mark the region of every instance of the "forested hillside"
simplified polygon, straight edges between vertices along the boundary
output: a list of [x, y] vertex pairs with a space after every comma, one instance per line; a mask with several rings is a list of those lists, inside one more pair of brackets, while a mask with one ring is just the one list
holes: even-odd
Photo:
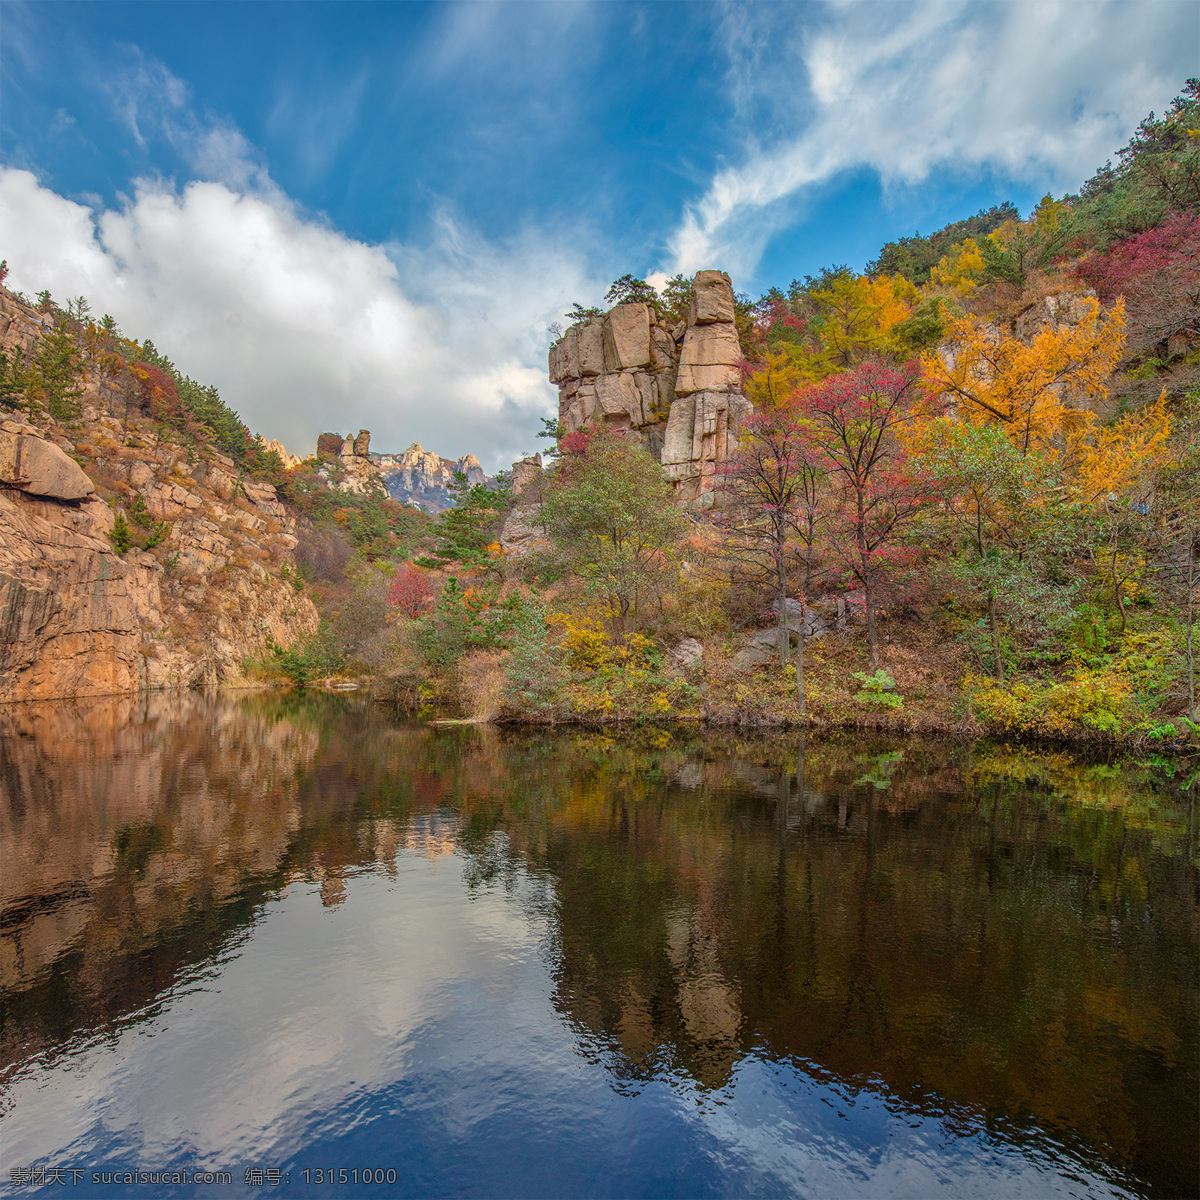
[[[676, 515], [670, 488], [637, 438], [615, 432], [610, 418], [572, 432], [548, 422], [553, 461], [526, 484], [517, 504], [525, 554], [479, 556], [503, 514], [476, 508], [475, 556], [444, 554], [451, 582], [420, 576], [430, 610], [411, 604], [393, 645], [392, 670], [475, 712], [595, 720], [701, 713], [707, 720], [853, 722], [1082, 737], [1175, 739], [1194, 729], [1200, 401], [1200, 108], [1195, 80], [1165, 113], [1145, 119], [1128, 145], [1074, 195], [1046, 198], [1024, 219], [1010, 203], [884, 247], [862, 274], [840, 265], [735, 304], [745, 392], [756, 411], [732, 441], [715, 512], [702, 518]], [[612, 305], [649, 304], [659, 328], [688, 318], [691, 281], [677, 276], [661, 292], [627, 274], [607, 294]], [[576, 304], [567, 321], [592, 322], [601, 311]], [[408, 567], [411, 593], [421, 569]]]
[[[288, 469], [209, 389], [183, 376], [151, 343], [129, 340], [78, 297], [61, 308], [43, 293], [5, 333], [0, 402], [73, 449], [113, 512], [112, 554], [153, 555], [168, 574], [184, 533], [152, 506], [164, 471], [220, 453], [243, 496], [265, 487], [289, 524], [287, 553], [269, 560], [269, 586], [317, 604], [320, 628], [287, 644], [270, 635], [248, 645], [239, 669], [267, 682], [372, 677], [395, 697], [487, 718], [587, 721], [700, 719], [727, 724], [814, 723], [1170, 742], [1197, 735], [1195, 618], [1200, 575], [1200, 89], [1193, 79], [1164, 116], [1149, 116], [1124, 148], [1074, 195], [1045, 198], [1024, 218], [1010, 203], [886, 245], [861, 273], [839, 264], [761, 295], [729, 297], [727, 277], [674, 278], [660, 291], [627, 274], [609, 290], [610, 315], [576, 304], [563, 345], [588, 346], [595, 418], [579, 423], [579, 405], [547, 420], [545, 461], [528, 459], [494, 487], [457, 480], [454, 507], [434, 519], [394, 502], [377, 483], [346, 480], [336, 455], [316, 455]], [[683, 370], [739, 376], [720, 405], [689, 399], [686, 445], [720, 444], [705, 462], [715, 489], [687, 510], [664, 470], [662, 436]], [[640, 425], [596, 387], [609, 368], [614, 385], [644, 380]], [[165, 442], [173, 450], [139, 486], [132, 462]], [[634, 362], [615, 340], [644, 327], [646, 352]], [[705, 356], [719, 342], [744, 360]]]

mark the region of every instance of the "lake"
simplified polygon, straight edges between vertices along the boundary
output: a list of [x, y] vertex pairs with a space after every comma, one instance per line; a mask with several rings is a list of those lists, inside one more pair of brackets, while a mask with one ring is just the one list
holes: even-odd
[[1198, 1192], [1199, 1011], [1196, 769], [1148, 754], [1121, 761], [1012, 746], [842, 736], [825, 740], [635, 729], [624, 733], [425, 725], [355, 698], [296, 695], [211, 699], [194, 696], [0, 707], [0, 834], [3, 840], [0, 1054], [0, 1185], [6, 1193], [121, 1195], [662, 1196], [960, 1197], [1191, 1196]]

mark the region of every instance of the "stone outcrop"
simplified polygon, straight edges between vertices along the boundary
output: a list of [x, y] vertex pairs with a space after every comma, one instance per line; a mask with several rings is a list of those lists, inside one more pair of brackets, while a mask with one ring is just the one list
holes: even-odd
[[282, 463], [285, 469], [291, 469], [302, 464], [302, 458], [289, 452], [279, 439], [268, 439], [260, 434], [256, 440], [265, 452], [274, 452]]
[[693, 280], [693, 297], [687, 320], [668, 330], [648, 304], [619, 304], [607, 314], [572, 326], [549, 351], [550, 381], [559, 385], [559, 419], [568, 431], [593, 422], [624, 430], [639, 438], [676, 486], [680, 502], [690, 510], [711, 507], [718, 465], [736, 449], [738, 432], [751, 407], [740, 391], [741, 350], [734, 322], [734, 299], [729, 276], [717, 271], [701, 271]]
[[7, 350], [16, 349], [26, 354], [33, 352], [42, 336], [53, 330], [53, 322], [50, 316], [20, 302], [5, 290], [0, 289], [0, 346]]
[[81, 468], [58, 446], [44, 438], [39, 430], [26, 422], [11, 419], [0, 422], [0, 483], [31, 495], [65, 501], [79, 501], [95, 492], [95, 486]]
[[520, 557], [545, 542], [546, 536], [539, 517], [542, 495], [540, 486], [543, 470], [541, 455], [535, 454], [513, 464], [511, 475], [514, 504], [507, 517], [499, 539], [504, 554]]
[[[99, 415], [85, 391], [83, 421], [71, 432], [56, 424], [6, 420], [0, 428], [0, 702], [134, 693], [163, 688], [241, 684], [246, 656], [265, 653], [272, 642], [287, 646], [317, 627], [316, 610], [293, 586], [294, 523], [269, 483], [239, 480], [236, 465], [209, 445], [176, 443], [157, 430]], [[166, 522], [153, 549], [118, 552], [109, 537], [120, 509], [140, 541], [149, 542], [150, 523]]]
[[370, 431], [360, 429], [357, 435], [342, 438], [335, 434], [322, 434], [318, 439], [317, 448], [318, 456], [325, 458], [336, 456], [336, 465], [324, 462], [317, 472], [332, 487], [358, 494], [364, 494], [386, 486], [379, 468], [369, 449]]
[[470, 453], [454, 461], [424, 449], [419, 443], [414, 443], [401, 454], [374, 454], [371, 458], [382, 474], [383, 483], [391, 496], [401, 502], [420, 506], [431, 512], [439, 512], [452, 506], [449, 489], [456, 473], [462, 473], [470, 484], [491, 484], [496, 482], [485, 473], [478, 459]]

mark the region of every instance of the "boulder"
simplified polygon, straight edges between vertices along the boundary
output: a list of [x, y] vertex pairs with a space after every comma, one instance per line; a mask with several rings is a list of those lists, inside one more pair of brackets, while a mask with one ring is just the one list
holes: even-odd
[[703, 660], [704, 650], [702, 643], [694, 637], [688, 637], [681, 640], [668, 654], [668, 662], [670, 667], [683, 673], [688, 673], [699, 668]]
[[579, 362], [579, 375], [584, 376], [595, 376], [603, 374], [605, 369], [604, 358], [604, 321], [600, 318], [594, 318], [577, 327]]
[[664, 465], [689, 463], [692, 459], [692, 452], [695, 410], [695, 404], [691, 396], [677, 396], [670, 408], [661, 460]]
[[678, 356], [678, 349], [676, 341], [667, 330], [656, 324], [650, 330], [651, 351], [650, 364], [656, 370], [673, 372], [677, 364]]
[[47, 440], [32, 426], [15, 420], [5, 420], [0, 425], [0, 482], [30, 494], [62, 501], [78, 501], [95, 492], [95, 486], [79, 465], [55, 444]]
[[732, 324], [712, 324], [688, 329], [681, 351], [680, 366], [711, 365], [733, 365], [741, 361], [742, 356], [739, 339]]
[[696, 366], [681, 366], [675, 386], [676, 394], [681, 396], [703, 391], [731, 391], [737, 387], [740, 381], [738, 368], [731, 365], [698, 365]]
[[[796, 634], [803, 632], [806, 639], [824, 637], [836, 623], [836, 615], [829, 621], [821, 611], [808, 607], [797, 599], [787, 598], [785, 602], [786, 623], [789, 631]], [[778, 601], [769, 606], [772, 613], [779, 613]]]
[[723, 272], [711, 270], [697, 272], [693, 282], [693, 295], [688, 320], [689, 326], [703, 325], [718, 322], [733, 322], [735, 314], [734, 299], [730, 277]]
[[747, 636], [742, 647], [734, 657], [730, 665], [735, 670], [743, 670], [773, 662], [778, 662], [779, 648], [779, 629], [757, 631]]
[[370, 432], [366, 430], [360, 430], [356, 438], [354, 438], [352, 447], [354, 456], [359, 457], [369, 457]]
[[596, 381], [596, 395], [600, 410], [605, 418], [626, 417], [631, 425], [639, 425], [643, 423], [641, 393], [634, 375], [627, 373], [601, 375]]
[[608, 371], [620, 371], [625, 369], [649, 366], [651, 357], [650, 312], [648, 305], [637, 303], [620, 304], [612, 309], [604, 320], [603, 329], [605, 366]]

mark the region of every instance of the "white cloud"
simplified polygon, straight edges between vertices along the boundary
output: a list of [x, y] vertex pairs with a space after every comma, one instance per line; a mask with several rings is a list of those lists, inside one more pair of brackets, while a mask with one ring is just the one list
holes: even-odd
[[[0, 214], [14, 286], [32, 292], [47, 287], [58, 297], [86, 295], [97, 312], [110, 312], [129, 335], [148, 337], [186, 373], [213, 384], [254, 430], [280, 438], [294, 451], [309, 452], [320, 431], [371, 428], [376, 449], [401, 449], [415, 440], [447, 456], [475, 452], [492, 471], [535, 447], [540, 418], [554, 412], [555, 394], [545, 375], [546, 329], [574, 297], [597, 291], [575, 251], [529, 232], [502, 246], [486, 242], [443, 214], [429, 246], [370, 246], [297, 211], [273, 186], [255, 191], [222, 182], [193, 182], [178, 190], [164, 182], [140, 181], [125, 207], [98, 212], [42, 187], [28, 171], [0, 169]], [[226, 143], [226, 165], [244, 150]]]
[[[905, 4], [865, 1], [813, 7], [731, 7], [720, 32], [731, 61], [726, 85], [734, 111], [747, 122], [740, 163], [721, 167], [701, 198], [688, 206], [669, 241], [669, 271], [689, 271], [720, 262], [737, 275], [752, 274], [772, 233], [794, 222], [807, 190], [850, 168], [871, 167], [889, 188], [918, 183], [935, 171], [989, 170], [1059, 191], [1075, 187], [1114, 151], [1148, 109], [1165, 107], [1192, 68], [1199, 22], [1193, 5], [1102, 0], [983, 5], [973, 3]], [[794, 24], [780, 28], [789, 13]]]

